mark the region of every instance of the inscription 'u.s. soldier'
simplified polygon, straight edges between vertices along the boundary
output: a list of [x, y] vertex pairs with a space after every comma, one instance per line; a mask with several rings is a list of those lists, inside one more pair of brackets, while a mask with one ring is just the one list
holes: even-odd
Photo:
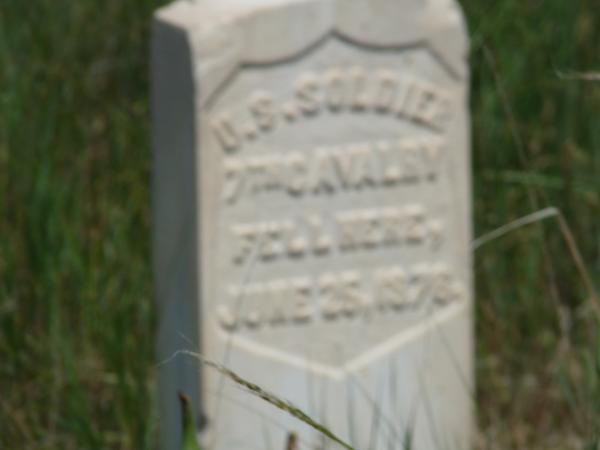
[[381, 69], [373, 72], [358, 66], [349, 69], [333, 68], [322, 73], [308, 72], [301, 74], [294, 84], [293, 97], [287, 101], [278, 101], [273, 94], [263, 90], [257, 91], [250, 95], [247, 102], [249, 115], [251, 119], [245, 122], [228, 112], [222, 112], [212, 122], [212, 128], [223, 148], [228, 151], [239, 150], [245, 140], [254, 141], [260, 133], [273, 131], [279, 125], [317, 116], [324, 109], [332, 113], [355, 112], [374, 112], [383, 115], [393, 115], [401, 119], [410, 120], [436, 131], [443, 129], [449, 111], [449, 95], [441, 88], [419, 80], [402, 77], [390, 69]]

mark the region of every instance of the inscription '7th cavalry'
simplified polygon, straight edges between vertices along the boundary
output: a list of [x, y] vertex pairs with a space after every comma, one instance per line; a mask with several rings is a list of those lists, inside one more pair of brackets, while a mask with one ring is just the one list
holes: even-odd
[[231, 204], [238, 202], [242, 198], [259, 195], [266, 192], [286, 194], [293, 197], [357, 191], [368, 188], [391, 188], [401, 184], [410, 184], [436, 180], [445, 147], [440, 137], [422, 137], [409, 139], [383, 140], [372, 143], [351, 144], [333, 147], [321, 147], [310, 153], [294, 152], [247, 157], [234, 157], [224, 158], [224, 177], [223, 200]]

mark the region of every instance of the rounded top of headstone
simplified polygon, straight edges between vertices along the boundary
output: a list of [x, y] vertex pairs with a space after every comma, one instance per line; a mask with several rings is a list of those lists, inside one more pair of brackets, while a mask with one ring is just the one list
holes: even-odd
[[[242, 63], [267, 63], [291, 58], [309, 48], [328, 34], [333, 33], [360, 44], [382, 48], [395, 48], [419, 45], [426, 45], [443, 60], [457, 76], [464, 77], [467, 72], [468, 41], [464, 18], [456, 0], [219, 0], [179, 0], [162, 10], [159, 14], [170, 21], [177, 23], [195, 36], [196, 49], [203, 58], [234, 51], [239, 54]], [[215, 40], [216, 35], [220, 35], [224, 38]]]

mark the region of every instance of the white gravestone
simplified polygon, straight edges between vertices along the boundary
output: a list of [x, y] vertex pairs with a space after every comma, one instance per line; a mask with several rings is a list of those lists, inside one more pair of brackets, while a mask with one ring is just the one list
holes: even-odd
[[154, 168], [154, 240], [159, 320], [160, 394], [161, 448], [172, 450], [179, 444], [180, 423], [176, 392], [181, 389], [196, 400], [197, 413], [206, 419], [201, 436], [206, 450], [282, 449], [287, 431], [297, 431], [301, 448], [327, 448], [319, 433], [188, 357], [168, 358], [181, 349], [194, 350], [299, 407], [358, 449], [399, 449], [411, 439], [413, 450], [468, 449], [471, 429], [472, 345], [470, 142], [469, 135], [467, 38], [462, 16], [454, 0], [180, 0], [157, 12], [153, 34]]

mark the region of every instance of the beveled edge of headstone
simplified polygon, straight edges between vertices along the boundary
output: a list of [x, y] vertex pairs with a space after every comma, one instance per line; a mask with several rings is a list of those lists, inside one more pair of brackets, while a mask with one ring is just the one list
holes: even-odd
[[201, 104], [209, 104], [225, 80], [229, 79], [241, 65], [270, 64], [294, 60], [332, 34], [356, 44], [377, 49], [403, 48], [426, 46], [455, 79], [468, 78], [468, 38], [465, 20], [456, 0], [433, 0], [426, 2], [419, 0], [190, 0], [178, 0], [155, 13], [158, 19], [183, 28], [188, 32], [194, 58], [194, 69], [197, 82], [201, 82]]

